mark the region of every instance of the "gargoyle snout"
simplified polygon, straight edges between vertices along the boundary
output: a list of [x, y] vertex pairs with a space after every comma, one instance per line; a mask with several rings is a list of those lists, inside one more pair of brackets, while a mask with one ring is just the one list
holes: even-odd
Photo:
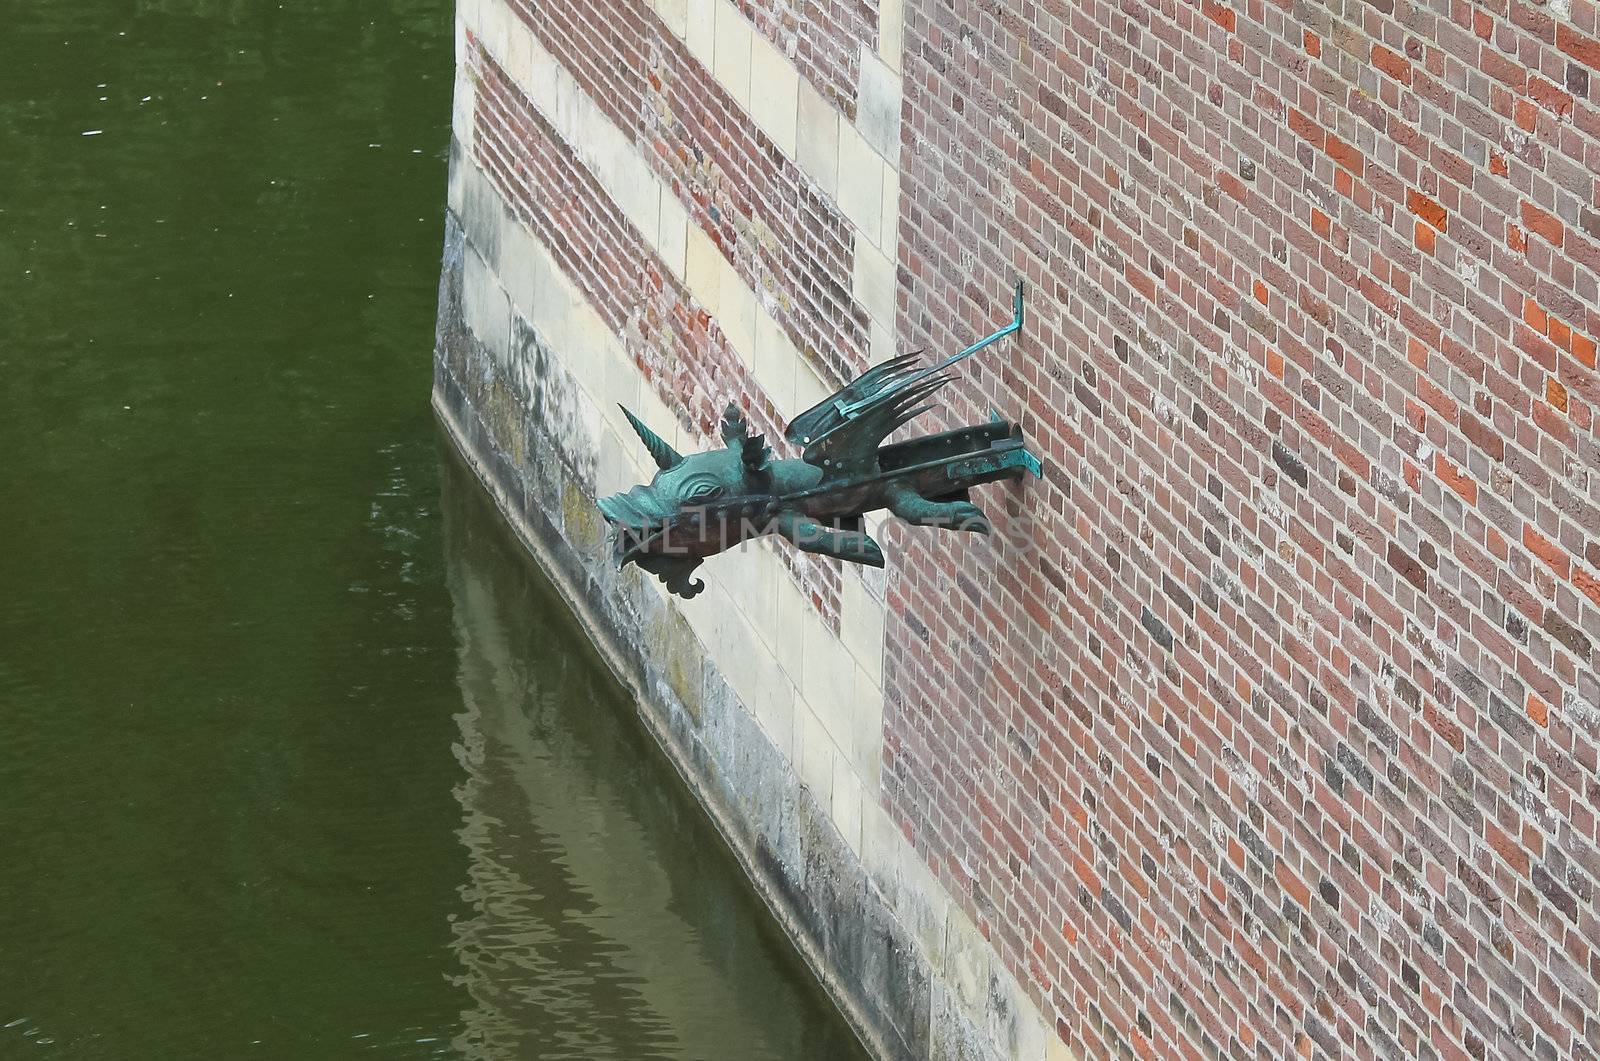
[[650, 547], [650, 543], [664, 527], [673, 522], [676, 512], [671, 504], [663, 500], [650, 485], [639, 485], [625, 492], [601, 498], [597, 503], [604, 517], [614, 530], [614, 548], [618, 565], [625, 565]]
[[661, 523], [672, 515], [672, 510], [649, 485], [639, 485], [623, 493], [612, 495], [599, 499], [598, 506], [607, 521], [618, 527], [639, 531], [646, 530]]

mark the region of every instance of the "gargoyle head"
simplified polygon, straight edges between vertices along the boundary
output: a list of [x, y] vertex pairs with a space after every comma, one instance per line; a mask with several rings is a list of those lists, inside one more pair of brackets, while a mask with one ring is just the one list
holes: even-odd
[[748, 502], [765, 492], [770, 451], [761, 435], [752, 435], [743, 414], [731, 404], [721, 420], [724, 447], [683, 456], [624, 407], [624, 414], [660, 469], [650, 483], [599, 500], [600, 511], [615, 530], [618, 563], [625, 564], [647, 554], [706, 556], [734, 543], [738, 535], [729, 536], [729, 524], [752, 514]]

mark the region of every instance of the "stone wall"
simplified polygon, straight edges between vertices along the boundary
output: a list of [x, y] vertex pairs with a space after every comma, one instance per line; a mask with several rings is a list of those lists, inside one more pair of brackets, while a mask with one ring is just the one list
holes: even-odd
[[[937, 1055], [1592, 1056], [1599, 1050], [1600, 696], [1592, 650], [1600, 631], [1600, 456], [1593, 439], [1600, 279], [1600, 44], [1594, 0], [1529, 3], [1197, 3], [671, 0], [461, 0], [451, 211], [436, 398], [448, 425], [640, 697], [641, 707], [847, 1013], [885, 1055]], [[708, 592], [686, 603], [609, 569], [592, 499], [649, 477], [619, 400], [685, 451], [712, 444], [716, 412], [732, 397], [767, 434], [867, 364], [904, 349], [952, 350], [1003, 323], [1015, 277], [1031, 287], [1026, 331], [971, 363], [929, 428], [1002, 414], [1022, 421], [1045, 478], [979, 490], [994, 538], [896, 531], [887, 572], [864, 572], [766, 543], [707, 564]]]

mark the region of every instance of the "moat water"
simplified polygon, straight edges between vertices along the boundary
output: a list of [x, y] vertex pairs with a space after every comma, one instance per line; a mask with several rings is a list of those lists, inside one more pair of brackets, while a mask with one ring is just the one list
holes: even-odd
[[0, 921], [0, 1058], [688, 1057], [841, 1058], [857, 1049], [554, 596], [442, 444], [428, 404], [453, 64], [450, 0], [76, 0], [0, 4]]

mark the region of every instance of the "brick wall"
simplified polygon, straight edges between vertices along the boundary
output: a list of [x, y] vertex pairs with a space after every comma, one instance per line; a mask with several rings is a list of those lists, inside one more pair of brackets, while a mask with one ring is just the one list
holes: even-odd
[[1014, 275], [1029, 281], [1031, 319], [1023, 342], [987, 360], [952, 400], [952, 422], [993, 407], [1020, 416], [1047, 469], [1044, 481], [985, 499], [998, 528], [993, 543], [911, 534], [888, 587], [884, 798], [908, 837], [1071, 1045], [1084, 1055], [1579, 1057], [1599, 1052], [1600, 690], [1592, 665], [1600, 624], [1600, 453], [1594, 437], [1600, 304], [1600, 44], [1593, 1], [1134, 4], [911, 0], [905, 14], [899, 342], [951, 349], [989, 325]]

